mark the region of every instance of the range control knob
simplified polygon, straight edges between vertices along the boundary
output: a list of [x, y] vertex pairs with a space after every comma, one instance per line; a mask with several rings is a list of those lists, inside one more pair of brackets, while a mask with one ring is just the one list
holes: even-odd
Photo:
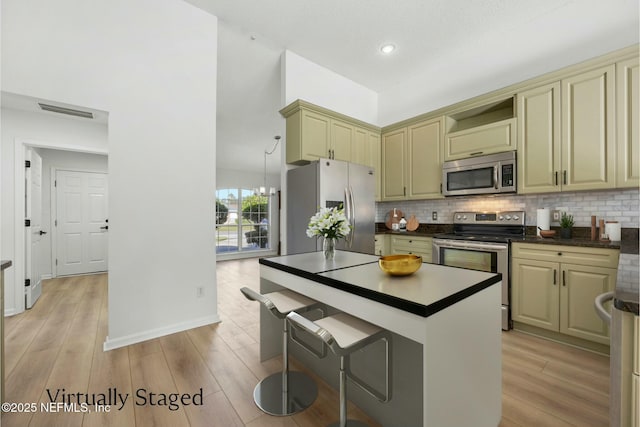
[[460, 214], [459, 216], [458, 214], [456, 217], [457, 220], [460, 220], [461, 218]]
[[500, 221], [503, 221], [505, 219], [504, 216], [500, 215], [499, 218]]
[[465, 215], [463, 215], [463, 220], [467, 220], [467, 216]]
[[505, 217], [507, 221], [511, 219], [511, 216], [510, 215], [506, 215], [506, 217]]
[[515, 215], [511, 218], [514, 220], [518, 220], [519, 218], [519, 216]]

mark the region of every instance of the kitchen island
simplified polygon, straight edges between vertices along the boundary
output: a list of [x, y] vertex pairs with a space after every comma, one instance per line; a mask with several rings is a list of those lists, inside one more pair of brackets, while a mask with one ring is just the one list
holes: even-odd
[[[379, 269], [376, 256], [342, 251], [337, 251], [334, 260], [326, 261], [320, 252], [260, 259], [260, 289], [262, 293], [287, 288], [324, 303], [333, 309], [358, 317], [393, 332], [393, 372], [392, 400], [384, 405], [350, 384], [349, 399], [382, 424], [390, 426], [498, 426], [501, 417], [501, 321], [498, 307], [501, 299], [501, 275], [425, 263], [413, 276], [395, 277], [387, 275]], [[368, 382], [378, 386], [383, 380], [383, 346], [372, 345], [353, 355], [352, 369]], [[261, 313], [261, 359], [266, 360], [279, 354], [281, 346], [281, 323], [262, 308]], [[337, 359], [330, 354], [321, 361], [295, 345], [290, 346], [292, 355], [335, 387], [338, 379]], [[301, 336], [306, 341], [312, 343], [313, 338]]]

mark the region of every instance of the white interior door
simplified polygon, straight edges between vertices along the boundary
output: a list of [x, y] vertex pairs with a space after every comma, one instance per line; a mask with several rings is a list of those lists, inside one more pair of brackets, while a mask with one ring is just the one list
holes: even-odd
[[29, 166], [26, 166], [26, 183], [25, 192], [26, 196], [25, 205], [26, 220], [29, 224], [27, 228], [25, 247], [26, 247], [26, 265], [25, 301], [27, 309], [32, 308], [35, 303], [41, 294], [42, 290], [41, 281], [40, 260], [42, 252], [41, 248], [42, 224], [41, 220], [42, 212], [42, 159], [36, 152], [29, 148], [26, 153], [26, 159]]
[[84, 274], [107, 271], [108, 267], [107, 248], [108, 238], [107, 174], [101, 173], [95, 173], [60, 170], [56, 172], [56, 232], [57, 252], [56, 267], [58, 275]]

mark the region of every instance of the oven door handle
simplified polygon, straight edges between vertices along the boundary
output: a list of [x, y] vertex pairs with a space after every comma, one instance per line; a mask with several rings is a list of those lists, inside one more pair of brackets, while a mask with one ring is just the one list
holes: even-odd
[[494, 187], [497, 191], [498, 187], [498, 165], [494, 166], [494, 175], [493, 177], [494, 181]]
[[494, 250], [507, 250], [509, 245], [503, 244], [493, 244], [471, 243], [460, 243], [456, 241], [441, 241], [435, 242], [434, 240], [434, 245], [442, 248], [443, 247], [466, 249], [471, 249]]

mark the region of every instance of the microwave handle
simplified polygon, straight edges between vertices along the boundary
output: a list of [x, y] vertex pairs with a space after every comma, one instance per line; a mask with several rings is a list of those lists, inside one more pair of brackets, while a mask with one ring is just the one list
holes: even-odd
[[494, 183], [494, 187], [497, 191], [498, 187], [498, 165], [494, 166], [494, 173], [493, 177]]

